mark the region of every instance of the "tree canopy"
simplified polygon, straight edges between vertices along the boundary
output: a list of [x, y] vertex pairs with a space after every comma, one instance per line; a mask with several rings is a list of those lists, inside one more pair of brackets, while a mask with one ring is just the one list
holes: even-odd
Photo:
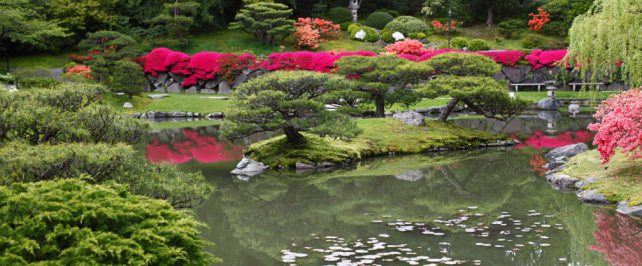
[[43, 42], [48, 38], [53, 37], [64, 37], [69, 36], [65, 28], [59, 26], [57, 22], [53, 21], [48, 21], [44, 16], [43, 12], [25, 0], [5, 0], [0, 5], [0, 39], [6, 39], [11, 42], [15, 42], [29, 44], [35, 46], [43, 46]]
[[362, 132], [350, 118], [335, 112], [326, 111], [323, 103], [319, 100], [322, 95], [335, 91], [348, 89], [351, 85], [348, 81], [339, 76], [330, 74], [307, 71], [276, 71], [251, 80], [241, 85], [235, 90], [230, 110], [226, 117], [233, 123], [223, 130], [230, 135], [237, 136], [242, 136], [262, 131], [270, 131], [283, 130], [289, 142], [294, 143], [302, 139], [301, 131], [308, 131], [322, 136], [345, 137], [353, 137]]
[[294, 20], [289, 20], [288, 18], [292, 13], [292, 9], [288, 9], [286, 5], [275, 3], [261, 2], [247, 5], [237, 13], [235, 18], [236, 22], [230, 23], [230, 29], [241, 30], [258, 38], [261, 43], [269, 45], [274, 43], [276, 37], [283, 35], [282, 39], [288, 36], [295, 31], [294, 25]]
[[528, 107], [528, 101], [510, 98], [506, 89], [506, 85], [499, 81], [493, 79], [492, 75], [500, 71], [500, 66], [491, 59], [482, 55], [462, 53], [445, 53], [431, 58], [427, 64], [435, 69], [439, 75], [436, 79], [431, 80], [416, 91], [421, 97], [434, 98], [445, 95], [452, 96], [451, 100], [439, 117], [439, 121], [445, 122], [455, 106], [461, 101], [470, 109], [478, 114], [499, 120], [505, 120], [510, 117], [518, 115]]
[[576, 18], [570, 30], [570, 42], [569, 51], [566, 57], [572, 64], [581, 66], [584, 75], [590, 70], [611, 73], [615, 73], [617, 65], [621, 64], [622, 72], [629, 77], [628, 83], [632, 86], [642, 85], [642, 0], [595, 0], [594, 4], [588, 12]]

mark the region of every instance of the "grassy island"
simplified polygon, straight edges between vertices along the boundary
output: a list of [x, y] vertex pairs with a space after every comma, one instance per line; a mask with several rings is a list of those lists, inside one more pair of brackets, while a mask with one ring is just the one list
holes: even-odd
[[274, 167], [279, 166], [292, 167], [297, 163], [316, 164], [325, 162], [338, 163], [349, 162], [372, 156], [384, 155], [390, 152], [399, 153], [421, 153], [437, 148], [459, 149], [476, 146], [481, 143], [486, 143], [509, 139], [508, 136], [464, 128], [449, 123], [432, 120], [427, 120], [425, 126], [410, 126], [391, 118], [357, 120], [357, 126], [363, 129], [363, 133], [352, 139], [336, 139], [329, 137], [322, 137], [312, 134], [302, 133], [305, 137], [299, 142], [295, 144], [288, 143], [284, 135], [256, 143], [248, 147], [245, 151], [247, 157]]

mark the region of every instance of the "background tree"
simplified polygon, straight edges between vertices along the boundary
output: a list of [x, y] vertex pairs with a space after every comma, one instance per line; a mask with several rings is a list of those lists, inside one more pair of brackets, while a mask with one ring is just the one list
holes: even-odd
[[157, 23], [161, 23], [165, 24], [169, 32], [174, 32], [181, 42], [183, 42], [186, 33], [188, 33], [190, 27], [194, 22], [194, 17], [200, 4], [194, 1], [183, 1], [175, 0], [174, 3], [165, 3], [163, 7], [163, 12], [162, 12], [152, 20]]
[[[573, 65], [580, 65], [584, 77], [589, 70], [598, 73], [616, 73], [617, 64], [621, 62], [622, 74], [629, 77], [627, 81], [633, 88], [642, 85], [642, 35], [642, 0], [596, 0], [590, 11], [576, 18], [570, 31], [570, 42], [569, 51], [566, 58]], [[592, 76], [597, 79], [597, 74]]]
[[[412, 84], [417, 84], [420, 79], [428, 79], [433, 69], [427, 65], [419, 63], [399, 57], [394, 55], [372, 57], [360, 56], [350, 56], [344, 57], [334, 63], [338, 69], [337, 74], [341, 75], [351, 80], [350, 82], [354, 84], [353, 89], [359, 91], [368, 93], [376, 108], [375, 117], [384, 117], [385, 105], [390, 106], [395, 103], [401, 103], [406, 105], [410, 105], [421, 100], [405, 85]], [[389, 92], [392, 86], [395, 92]]]
[[274, 43], [274, 38], [280, 35], [283, 36], [281, 40], [288, 36], [295, 31], [294, 24], [294, 20], [290, 20], [286, 19], [292, 14], [292, 9], [288, 9], [286, 5], [281, 4], [260, 2], [260, 3], [251, 4], [244, 7], [235, 17], [236, 22], [230, 23], [230, 29], [241, 30], [258, 38], [261, 43], [269, 45]]
[[88, 33], [86, 38], [81, 41], [78, 46], [83, 49], [87, 49], [93, 59], [86, 62], [86, 64], [90, 66], [92, 71], [89, 75], [95, 80], [101, 82], [109, 82], [117, 60], [130, 56], [131, 50], [125, 49], [123, 48], [137, 44], [135, 40], [129, 36], [119, 32], [111, 31], [100, 31], [93, 33]]
[[[76, 41], [83, 37], [87, 33], [102, 30], [115, 30], [120, 21], [118, 9], [121, 3], [125, 3], [128, 1], [114, 0], [85, 0], [81, 1], [75, 0], [53, 0], [47, 4], [48, 17], [59, 22], [61, 26], [67, 28], [76, 35]], [[130, 8], [134, 6], [126, 5], [121, 8]]]
[[112, 87], [112, 92], [122, 92], [128, 95], [131, 99], [133, 95], [136, 95], [143, 91], [144, 87], [148, 82], [143, 73], [143, 69], [136, 63], [130, 61], [122, 60], [115, 63], [115, 68], [113, 76]]
[[197, 228], [205, 226], [186, 213], [175, 210], [166, 202], [133, 195], [124, 187], [116, 184], [95, 186], [79, 180], [64, 180], [19, 184], [8, 187], [0, 187], [0, 222], [3, 226], [3, 242], [0, 246], [3, 250], [0, 259], [4, 264], [35, 264], [42, 263], [65, 264], [87, 263], [96, 264], [146, 264], [151, 262], [160, 263], [194, 265], [203, 265], [212, 263], [218, 260], [202, 250], [209, 243], [202, 239]]
[[15, 45], [14, 43], [28, 44], [42, 47], [47, 37], [67, 37], [66, 29], [61, 27], [55, 22], [46, 20], [42, 13], [36, 7], [30, 6], [28, 1], [18, 0], [7, 0], [0, 3], [0, 42], [3, 46], [2, 48], [6, 51], [7, 61], [7, 71], [9, 71], [9, 63], [10, 47]]
[[476, 54], [454, 53], [445, 53], [431, 58], [427, 64], [436, 70], [439, 76], [421, 87], [417, 92], [421, 97], [434, 98], [444, 95], [450, 95], [452, 99], [438, 118], [439, 121], [445, 122], [456, 105], [461, 101], [470, 109], [478, 114], [499, 120], [505, 120], [510, 117], [518, 115], [529, 106], [529, 102], [518, 98], [514, 99], [509, 96], [506, 90], [506, 85], [499, 81], [495, 80], [492, 76], [500, 71], [501, 66], [488, 57]]
[[322, 136], [347, 137], [353, 137], [362, 132], [350, 118], [335, 112], [326, 111], [323, 103], [318, 100], [320, 96], [335, 91], [348, 89], [351, 85], [348, 81], [337, 75], [307, 71], [276, 71], [248, 81], [241, 85], [235, 90], [230, 110], [226, 117], [234, 124], [223, 129], [228, 135], [239, 136], [245, 136], [257, 132], [283, 130], [289, 143], [296, 143], [303, 138], [299, 131], [308, 131]]

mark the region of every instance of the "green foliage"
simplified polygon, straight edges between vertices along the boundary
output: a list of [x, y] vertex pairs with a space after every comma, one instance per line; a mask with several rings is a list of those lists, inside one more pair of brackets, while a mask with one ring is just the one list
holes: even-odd
[[64, 180], [21, 184], [14, 184], [9, 187], [0, 187], [0, 222], [3, 234], [3, 240], [0, 244], [3, 252], [0, 256], [0, 262], [7, 265], [12, 264], [136, 264], [201, 265], [213, 263], [218, 260], [202, 250], [204, 246], [212, 244], [202, 239], [197, 228], [205, 225], [196, 221], [189, 213], [175, 210], [166, 202], [129, 194], [125, 187], [116, 184], [104, 185], [91, 185], [79, 180]]
[[426, 38], [426, 34], [424, 33], [418, 33], [416, 37], [418, 38], [416, 39], [424, 39]]
[[135, 40], [129, 36], [119, 32], [113, 31], [100, 31], [92, 33], [88, 33], [86, 38], [82, 40], [79, 44], [79, 48], [87, 50], [91, 52], [95, 51], [99, 51], [104, 52], [110, 50], [116, 52], [121, 51], [122, 49], [136, 44]]
[[422, 21], [416, 18], [409, 16], [401, 16], [396, 18], [384, 27], [393, 31], [398, 31], [407, 36], [412, 33], [426, 32], [428, 29], [427, 25]]
[[18, 81], [19, 80], [25, 78], [41, 77], [42, 78], [53, 78], [53, 76], [51, 70], [41, 67], [36, 67], [34, 68], [21, 68], [16, 71], [12, 72], [12, 73]]
[[[392, 55], [393, 56], [381, 56], [373, 57], [351, 56], [341, 58], [335, 64], [339, 69], [338, 74], [352, 79], [350, 82], [355, 84], [353, 88], [358, 91], [369, 93], [370, 95], [369, 99], [375, 103], [377, 117], [384, 117], [384, 106], [399, 103], [409, 105], [418, 102], [420, 99], [413, 94], [410, 88], [405, 85], [410, 84], [417, 84], [420, 79], [427, 79], [430, 73], [433, 69], [427, 65], [422, 63], [418, 63]], [[392, 85], [394, 88], [394, 92], [389, 94], [388, 90]]]
[[551, 21], [547, 23], [542, 27], [541, 32], [548, 35], [561, 36], [563, 37], [568, 35], [568, 32], [571, 27], [573, 22], [577, 16], [587, 13], [590, 9], [594, 2], [594, 0], [554, 0], [545, 2], [547, 3], [539, 7], [549, 12]]
[[387, 43], [391, 43], [396, 41], [392, 35], [394, 32], [392, 30], [386, 29], [382, 29], [381, 32], [382, 40]]
[[18, 0], [3, 0], [2, 5], [2, 11], [0, 11], [0, 29], [3, 29], [0, 33], [0, 40], [8, 40], [5, 45], [16, 46], [9, 43], [16, 43], [27, 44], [40, 47], [44, 47], [47, 38], [58, 37], [66, 37], [70, 35], [65, 33], [66, 29], [59, 26], [58, 21], [47, 20], [42, 12], [28, 1]]
[[385, 52], [387, 51], [383, 48], [378, 46], [375, 45], [377, 44], [371, 45], [365, 44], [358, 50], [363, 51], [367, 51], [374, 52], [378, 54], [381, 53]]
[[344, 7], [334, 7], [329, 10], [325, 17], [325, 19], [331, 21], [335, 24], [340, 24], [346, 22], [351, 22], [353, 21], [353, 17], [352, 13], [348, 8]]
[[344, 31], [349, 31], [348, 28], [354, 24], [351, 22], [345, 22], [340, 24], [340, 29]]
[[165, 3], [163, 6], [163, 11], [153, 18], [153, 22], [165, 24], [168, 31], [176, 34], [182, 43], [185, 35], [184, 34], [188, 33], [191, 26], [194, 22], [194, 17], [201, 5], [198, 2], [185, 0], [180, 2], [177, 0], [169, 3]]
[[544, 44], [546, 40], [545, 38], [539, 35], [534, 34], [530, 34], [521, 41], [523, 47], [528, 49], [532, 49], [536, 47], [540, 46]]
[[[596, 0], [593, 8], [585, 14], [577, 17], [574, 22], [569, 34], [570, 38], [569, 54], [565, 57], [570, 60], [572, 65], [579, 64], [586, 67], [582, 67], [582, 76], [586, 77], [589, 70], [595, 73], [615, 73], [616, 63], [622, 61], [622, 73], [630, 78], [628, 84], [632, 87], [642, 85], [642, 60], [641, 34], [642, 30], [642, 16], [640, 16], [641, 4], [640, 0], [631, 1], [621, 0]], [[597, 74], [592, 76], [597, 79]]]
[[[320, 2], [313, 5], [312, 8], [312, 17], [314, 18], [318, 18], [322, 19], [324, 18], [324, 14], [328, 7], [327, 4], [323, 3], [323, 1], [320, 1]], [[342, 28], [340, 28], [343, 30], [346, 30]]]
[[513, 34], [514, 34], [521, 30], [526, 28], [527, 24], [524, 20], [518, 19], [512, 19], [499, 23], [498, 26], [498, 32], [503, 35], [507, 38], [510, 39]]
[[418, 33], [414, 32], [412, 33], [410, 33], [407, 37], [411, 39], [417, 39], [418, 37]]
[[490, 47], [486, 41], [482, 39], [475, 39], [471, 40], [468, 47], [469, 49], [469, 51], [482, 51], [489, 50]]
[[305, 71], [276, 71], [251, 80], [241, 85], [235, 90], [230, 110], [226, 117], [234, 124], [228, 125], [223, 131], [232, 136], [243, 136], [262, 131], [284, 130], [289, 142], [295, 143], [301, 140], [303, 136], [298, 132], [305, 130], [322, 136], [345, 137], [353, 137], [361, 132], [349, 118], [337, 113], [326, 111], [323, 103], [317, 97], [336, 91], [349, 89], [351, 85], [348, 81], [338, 76], [330, 74]]
[[350, 38], [356, 40], [360, 40], [355, 37], [356, 34], [361, 31], [364, 31], [366, 34], [365, 38], [361, 41], [370, 42], [374, 42], [378, 41], [380, 36], [379, 33], [373, 28], [364, 26], [356, 29], [351, 32]]
[[77, 38], [82, 38], [86, 33], [96, 31], [108, 29], [116, 26], [121, 23], [118, 8], [128, 9], [134, 6], [134, 4], [116, 0], [89, 0], [85, 1], [63, 0], [53, 0], [47, 2], [46, 8], [49, 19], [59, 22], [61, 26], [67, 28], [71, 32], [77, 34]]
[[437, 48], [438, 49], [448, 49], [449, 47], [448, 48], [448, 43], [444, 43], [440, 44]]
[[451, 44], [454, 49], [461, 49], [469, 46], [468, 42], [462, 37], [456, 37], [451, 40]]
[[143, 69], [136, 63], [129, 61], [123, 60], [116, 62], [115, 67], [113, 78], [112, 87], [112, 92], [122, 92], [130, 96], [130, 99], [134, 95], [138, 94], [143, 91], [144, 87], [148, 82], [144, 76]]
[[[287, 18], [292, 15], [292, 9], [288, 9], [286, 5], [274, 3], [261, 2], [253, 4], [247, 5], [237, 13], [235, 18], [236, 22], [231, 22], [229, 28], [243, 31], [256, 37], [261, 43], [270, 45], [275, 42], [274, 38], [283, 35], [282, 39], [290, 35], [295, 31], [294, 24], [294, 20], [288, 20]], [[341, 23], [346, 21], [336, 22]]]
[[349, 34], [350, 33], [351, 34], [352, 32], [360, 27], [362, 27], [358, 24], [351, 24], [350, 27], [349, 25], [347, 30]]
[[370, 14], [366, 20], [366, 25], [377, 29], [382, 29], [390, 22], [394, 19], [390, 14], [383, 12], [375, 12], [371, 14]]
[[427, 63], [427, 64], [441, 74], [461, 76], [485, 76], [490, 77], [501, 71], [501, 66], [491, 59], [491, 58], [475, 54], [459, 53], [445, 53], [432, 57]]
[[550, 21], [542, 26], [542, 28], [540, 32], [546, 35], [557, 36], [564, 37], [568, 35], [568, 29], [565, 23], [564, 22], [556, 21]]
[[20, 83], [21, 88], [25, 89], [40, 88], [53, 88], [61, 84], [61, 82], [56, 80], [52, 78], [32, 77], [28, 78], [23, 78], [19, 80], [19, 85]]

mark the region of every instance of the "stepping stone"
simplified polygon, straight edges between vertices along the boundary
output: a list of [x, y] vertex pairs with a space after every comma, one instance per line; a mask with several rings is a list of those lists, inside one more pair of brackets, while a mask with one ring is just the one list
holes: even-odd
[[149, 98], [156, 99], [161, 99], [165, 97], [169, 97], [169, 94], [157, 94], [155, 95], [149, 94], [147, 95]]

